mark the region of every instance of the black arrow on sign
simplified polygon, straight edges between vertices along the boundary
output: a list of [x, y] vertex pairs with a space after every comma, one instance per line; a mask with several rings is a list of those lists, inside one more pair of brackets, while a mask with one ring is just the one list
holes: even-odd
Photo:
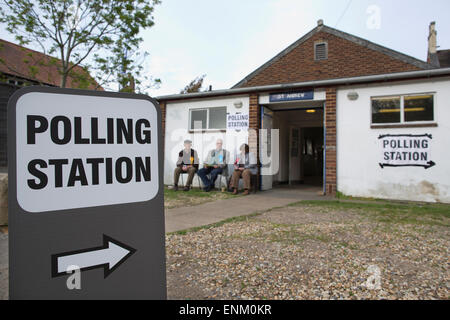
[[435, 166], [436, 164], [435, 162], [431, 161], [429, 161], [426, 165], [408, 164], [403, 165], [387, 164], [383, 164], [381, 163], [379, 164], [382, 169], [383, 169], [386, 167], [422, 167], [426, 169], [428, 169]]
[[132, 255], [136, 252], [136, 249], [122, 243], [106, 235], [103, 235], [103, 246], [81, 250], [51, 255], [52, 269], [52, 277], [67, 275], [67, 271], [73, 269], [75, 267], [81, 271], [85, 271], [100, 268], [104, 268], [104, 278], [108, 277], [119, 266]]
[[378, 139], [383, 139], [387, 137], [428, 137], [429, 139], [433, 139], [432, 135], [431, 134], [415, 135], [411, 134], [407, 134], [393, 135], [388, 134], [386, 135], [380, 135]]

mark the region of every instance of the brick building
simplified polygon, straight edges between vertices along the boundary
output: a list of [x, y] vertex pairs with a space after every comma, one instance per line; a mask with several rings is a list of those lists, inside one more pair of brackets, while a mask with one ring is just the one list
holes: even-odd
[[[422, 198], [426, 201], [450, 201], [450, 166], [442, 164], [430, 166], [424, 162], [430, 155], [429, 150], [415, 150], [404, 159], [387, 159], [389, 151], [381, 152], [379, 145], [391, 137], [420, 140], [420, 136], [445, 135], [449, 130], [439, 126], [439, 121], [450, 114], [449, 107], [438, 103], [448, 94], [450, 70], [432, 62], [446, 56], [435, 51], [436, 43], [434, 25], [430, 26], [429, 61], [425, 62], [327, 26], [320, 19], [317, 27], [250, 74], [230, 89], [188, 94], [158, 97], [163, 113], [163, 131], [165, 135], [165, 184], [171, 184], [174, 159], [185, 137], [191, 137], [201, 156], [213, 147], [216, 137], [225, 138], [227, 150], [236, 153], [241, 143], [247, 142], [259, 158], [259, 189], [270, 189], [279, 184], [310, 184], [320, 187], [325, 194], [335, 195], [338, 191], [351, 195], [414, 200], [414, 192], [430, 187]], [[382, 180], [398, 182], [413, 173], [431, 173], [408, 183], [397, 196], [389, 186], [380, 184]], [[238, 115], [248, 120], [248, 130], [233, 130], [229, 123]], [[360, 178], [366, 179], [366, 186], [358, 189], [352, 186]], [[362, 166], [354, 165], [354, 173], [349, 162], [368, 163]], [[433, 150], [444, 141], [434, 139]], [[359, 147], [350, 140], [362, 138]], [[422, 155], [423, 161], [416, 160], [416, 154]], [[446, 178], [438, 178], [445, 173]]]
[[[7, 107], [8, 100], [13, 93], [22, 87], [33, 85], [40, 85], [58, 87], [61, 81], [61, 75], [57, 68], [60, 60], [40, 52], [26, 48], [8, 41], [0, 39], [0, 172], [6, 171], [7, 165], [7, 127], [6, 123]], [[94, 90], [104, 90], [89, 74], [86, 70], [77, 65], [67, 80], [67, 88], [78, 88]]]

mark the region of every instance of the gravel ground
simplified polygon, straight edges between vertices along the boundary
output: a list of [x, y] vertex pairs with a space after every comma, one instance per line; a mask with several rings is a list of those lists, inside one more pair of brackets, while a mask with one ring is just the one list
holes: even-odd
[[8, 237], [6, 228], [0, 226], [0, 300], [4, 300], [8, 298], [8, 254], [7, 237]]
[[167, 236], [167, 265], [168, 295], [170, 299], [375, 299], [449, 299], [449, 268], [450, 220], [447, 216], [436, 218], [401, 222], [383, 221], [376, 213], [359, 209], [341, 210], [311, 205], [297, 205], [273, 210], [251, 218], [185, 234], [172, 234]]

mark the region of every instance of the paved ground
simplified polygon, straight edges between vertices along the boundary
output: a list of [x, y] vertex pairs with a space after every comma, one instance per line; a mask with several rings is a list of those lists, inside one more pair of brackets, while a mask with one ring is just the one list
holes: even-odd
[[[166, 232], [173, 232], [211, 224], [230, 218], [246, 215], [276, 207], [284, 206], [291, 203], [303, 200], [326, 199], [328, 198], [317, 195], [321, 188], [313, 187], [300, 187], [295, 189], [282, 188], [250, 195], [245, 197], [238, 197], [226, 200], [220, 200], [203, 204], [196, 206], [184, 207], [166, 210]], [[7, 299], [8, 295], [8, 235], [0, 230], [0, 299]]]
[[203, 204], [195, 207], [183, 207], [166, 210], [166, 232], [171, 232], [189, 229], [195, 227], [212, 224], [229, 218], [247, 215], [272, 208], [285, 206], [285, 205], [303, 200], [322, 200], [331, 198], [318, 195], [320, 188], [314, 187], [299, 187], [294, 189], [286, 188], [279, 188], [269, 191], [261, 192], [247, 196], [224, 200], [220, 200]]

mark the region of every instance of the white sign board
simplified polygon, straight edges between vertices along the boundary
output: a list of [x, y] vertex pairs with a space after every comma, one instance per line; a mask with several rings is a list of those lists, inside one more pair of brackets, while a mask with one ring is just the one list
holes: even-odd
[[62, 94], [39, 92], [31, 92], [21, 96], [17, 102], [16, 131], [17, 162], [17, 200], [22, 209], [28, 212], [41, 212], [139, 202], [152, 200], [158, 193], [158, 134], [156, 129], [157, 111], [150, 101], [142, 99], [127, 99], [97, 96]]
[[431, 151], [432, 135], [425, 134], [423, 135], [383, 135], [379, 137], [380, 163], [379, 162], [381, 168], [390, 167], [424, 167], [426, 170], [436, 165], [431, 158]]
[[248, 130], [249, 126], [249, 114], [247, 113], [241, 113], [237, 112], [235, 113], [228, 113], [227, 116], [227, 130], [244, 130], [244, 131]]

